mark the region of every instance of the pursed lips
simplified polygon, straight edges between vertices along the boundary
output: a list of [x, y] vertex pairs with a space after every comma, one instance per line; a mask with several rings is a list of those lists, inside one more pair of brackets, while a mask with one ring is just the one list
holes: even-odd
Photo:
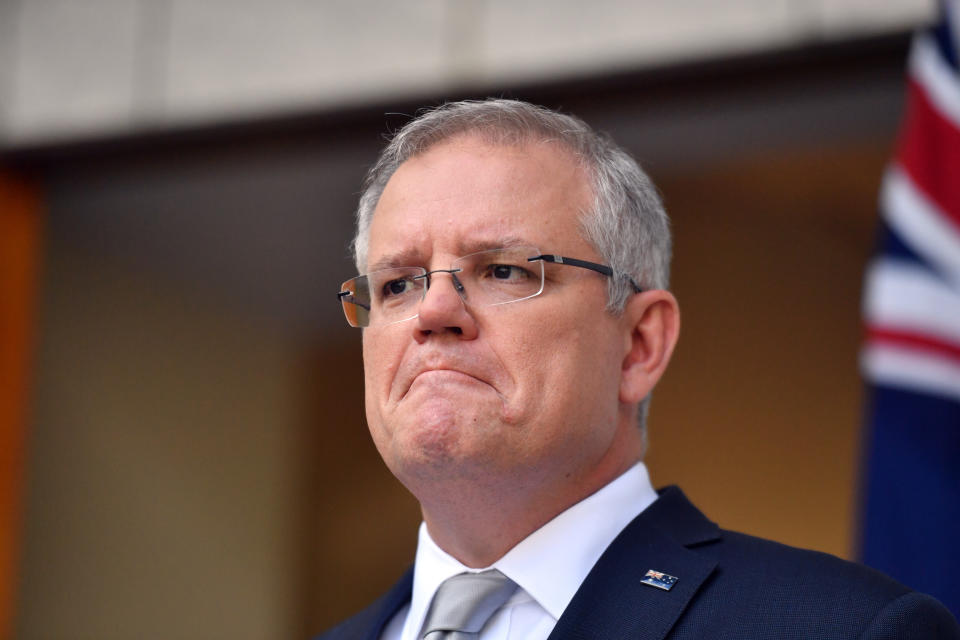
[[476, 382], [493, 386], [485, 377], [474, 372], [473, 368], [453, 363], [443, 362], [445, 363], [428, 364], [424, 363], [414, 367], [411, 375], [400, 378], [403, 382], [402, 392], [399, 398], [402, 400], [418, 380], [429, 378], [434, 376], [447, 378], [454, 382], [459, 377], [463, 383]]
[[472, 375], [453, 369], [431, 369], [425, 370], [415, 376], [404, 393], [404, 398], [418, 382], [423, 382], [429, 384], [450, 382], [463, 384], [478, 383], [487, 384], [486, 382]]

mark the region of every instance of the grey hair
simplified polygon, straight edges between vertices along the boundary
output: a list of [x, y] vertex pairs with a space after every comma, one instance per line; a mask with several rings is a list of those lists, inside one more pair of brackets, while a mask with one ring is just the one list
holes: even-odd
[[[633, 158], [607, 136], [596, 132], [580, 119], [521, 101], [504, 99], [451, 102], [424, 112], [397, 131], [366, 175], [357, 212], [357, 229], [352, 245], [358, 272], [365, 273], [371, 223], [376, 206], [391, 176], [403, 162], [450, 138], [462, 135], [477, 136], [489, 143], [506, 146], [521, 146], [530, 142], [554, 142], [565, 148], [588, 174], [593, 192], [592, 210], [581, 214], [581, 232], [616, 274], [608, 283], [608, 311], [620, 314], [633, 291], [628, 275], [643, 289], [664, 289], [668, 288], [671, 247], [669, 220], [655, 186]], [[642, 429], [645, 424], [649, 395], [640, 405], [638, 419]]]

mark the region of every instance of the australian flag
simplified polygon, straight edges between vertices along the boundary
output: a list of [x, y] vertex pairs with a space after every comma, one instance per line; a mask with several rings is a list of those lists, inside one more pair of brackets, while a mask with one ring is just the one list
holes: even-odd
[[666, 574], [662, 572], [653, 570], [648, 570], [640, 582], [667, 591], [671, 590], [678, 580], [678, 578], [674, 576]]
[[864, 304], [866, 335], [861, 364], [868, 387], [864, 497], [861, 548], [862, 561], [919, 590], [936, 596], [960, 618], [960, 67], [957, 60], [960, 37], [960, 0], [941, 0], [939, 24], [916, 35], [909, 55], [906, 111], [896, 155], [888, 167], [880, 199], [881, 217], [881, 249], [867, 269]]

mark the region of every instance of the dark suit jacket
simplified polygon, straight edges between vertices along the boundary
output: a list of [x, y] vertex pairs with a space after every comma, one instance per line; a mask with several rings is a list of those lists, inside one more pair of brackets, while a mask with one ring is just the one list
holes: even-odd
[[[703, 516], [675, 486], [661, 491], [659, 499], [632, 521], [604, 552], [557, 623], [549, 640], [658, 639], [684, 640], [803, 639], [960, 639], [960, 626], [937, 600], [916, 592], [871, 569], [821, 553], [799, 549], [721, 529]], [[411, 597], [412, 571], [407, 573], [385, 596], [360, 613], [321, 636], [316, 640], [376, 640], [387, 622]], [[665, 591], [640, 582], [650, 569], [678, 577], [672, 589]]]

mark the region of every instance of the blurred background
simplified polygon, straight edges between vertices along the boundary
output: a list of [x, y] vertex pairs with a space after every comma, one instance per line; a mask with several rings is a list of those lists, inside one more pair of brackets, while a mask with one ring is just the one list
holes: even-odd
[[861, 286], [877, 228], [877, 195], [902, 115], [909, 33], [934, 19], [935, 3], [923, 0], [591, 0], [411, 0], [406, 2], [273, 0], [0, 0], [0, 427], [2, 431], [0, 633], [23, 639], [112, 638], [308, 638], [378, 596], [411, 562], [419, 516], [416, 504], [383, 468], [365, 430], [358, 331], [345, 326], [335, 295], [340, 282], [356, 273], [347, 251], [360, 180], [385, 138], [420, 108], [453, 99], [496, 95], [524, 99], [579, 115], [629, 148], [660, 186], [676, 232], [674, 287], [685, 320], [677, 355], [652, 404], [648, 462], [655, 486], [677, 483], [719, 525], [847, 557], [856, 554], [863, 393], [858, 368]]

